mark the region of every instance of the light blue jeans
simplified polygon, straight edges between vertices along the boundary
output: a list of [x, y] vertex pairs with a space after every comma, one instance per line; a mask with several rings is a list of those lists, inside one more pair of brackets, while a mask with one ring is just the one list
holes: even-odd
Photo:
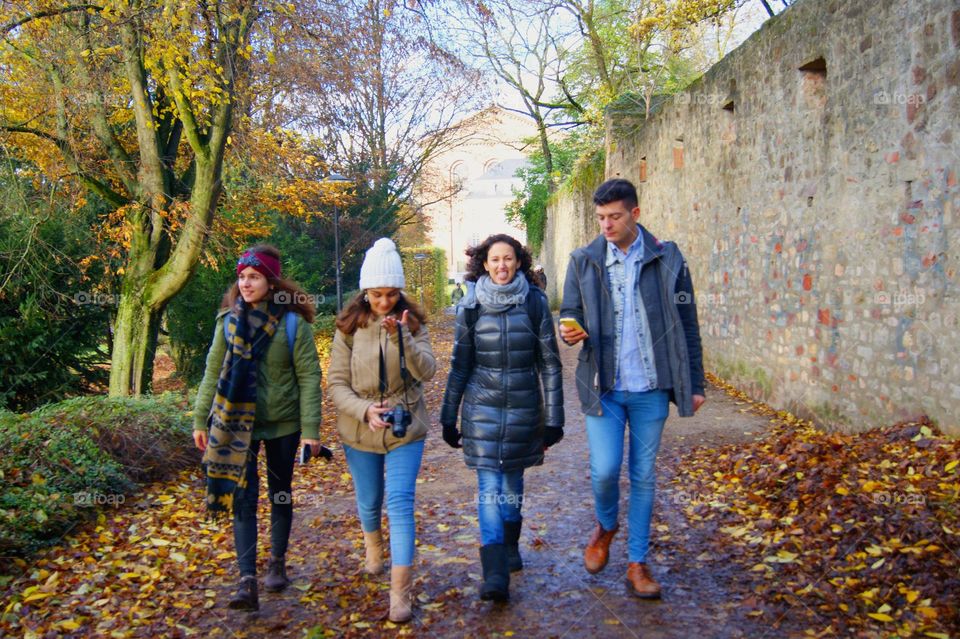
[[415, 537], [414, 505], [416, 481], [424, 449], [424, 439], [397, 447], [385, 454], [361, 451], [344, 445], [344, 450], [353, 480], [359, 516], [363, 531], [368, 532], [380, 531], [382, 508], [385, 491], [390, 529], [390, 545], [392, 566], [411, 566], [414, 558]]
[[478, 515], [482, 545], [497, 544], [504, 543], [503, 521], [516, 522], [521, 520], [521, 511], [523, 499], [523, 469], [506, 472], [478, 468]]
[[597, 520], [605, 530], [611, 530], [617, 525], [619, 500], [619, 477], [623, 459], [625, 426], [629, 423], [629, 449], [628, 468], [630, 484], [628, 523], [628, 556], [630, 562], [645, 562], [649, 548], [651, 523], [655, 490], [655, 463], [664, 424], [669, 413], [668, 391], [653, 390], [645, 392], [612, 391], [605, 393], [601, 399], [603, 414], [599, 416], [586, 416], [586, 427], [590, 452], [591, 474]]

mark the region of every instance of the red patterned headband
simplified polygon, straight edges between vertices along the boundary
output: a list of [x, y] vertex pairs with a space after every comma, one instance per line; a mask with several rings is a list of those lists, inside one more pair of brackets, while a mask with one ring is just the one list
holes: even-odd
[[245, 251], [238, 262], [236, 271], [238, 276], [246, 267], [252, 268], [268, 278], [279, 278], [281, 273], [281, 267], [278, 259], [265, 253], [260, 252], [254, 253], [250, 251]]

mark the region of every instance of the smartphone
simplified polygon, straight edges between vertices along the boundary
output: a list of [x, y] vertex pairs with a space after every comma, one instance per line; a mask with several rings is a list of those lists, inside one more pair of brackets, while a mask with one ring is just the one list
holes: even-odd
[[559, 322], [561, 325], [574, 330], [579, 330], [585, 333], [586, 331], [578, 321], [574, 318], [560, 318]]
[[298, 460], [300, 464], [307, 464], [312, 456], [312, 450], [310, 445], [304, 443], [301, 448], [300, 453]]

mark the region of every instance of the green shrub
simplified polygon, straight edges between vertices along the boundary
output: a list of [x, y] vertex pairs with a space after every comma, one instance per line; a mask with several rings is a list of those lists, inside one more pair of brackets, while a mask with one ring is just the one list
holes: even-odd
[[138, 482], [157, 480], [198, 461], [198, 453], [192, 448], [191, 423], [180, 396], [168, 394], [141, 398], [81, 397], [46, 406], [32, 414], [0, 413], [0, 480], [5, 485], [0, 500], [0, 557], [21, 556], [56, 542], [72, 528], [102, 507], [122, 503]]
[[[421, 283], [424, 310], [431, 315], [435, 315], [443, 310], [449, 303], [449, 297], [447, 291], [447, 273], [445, 252], [441, 249], [434, 247], [422, 247], [418, 248], [404, 248], [400, 250], [407, 284], [406, 289], [418, 304], [421, 300]], [[426, 255], [425, 259], [421, 261], [414, 259], [417, 254]]]
[[86, 270], [81, 266], [82, 260], [98, 253], [96, 237], [91, 229], [103, 209], [95, 200], [78, 210], [68, 210], [56, 196], [55, 191], [42, 192], [18, 172], [29, 169], [29, 165], [0, 157], [0, 368], [0, 408], [26, 412], [39, 405], [102, 387], [109, 377], [104, 364], [109, 361], [106, 344], [109, 334], [110, 319], [115, 307], [110, 278], [103, 275], [101, 263], [95, 262]]
[[[513, 200], [507, 204], [505, 212], [508, 220], [525, 228], [528, 247], [536, 254], [541, 251], [546, 224], [546, 210], [552, 194], [568, 175], [576, 158], [583, 148], [583, 141], [577, 135], [570, 135], [559, 142], [550, 144], [552, 171], [547, 170], [546, 159], [540, 146], [534, 146], [534, 150], [528, 157], [529, 164], [517, 170], [515, 176], [522, 180], [522, 188], [512, 188]], [[538, 141], [534, 138], [526, 141], [538, 145]]]

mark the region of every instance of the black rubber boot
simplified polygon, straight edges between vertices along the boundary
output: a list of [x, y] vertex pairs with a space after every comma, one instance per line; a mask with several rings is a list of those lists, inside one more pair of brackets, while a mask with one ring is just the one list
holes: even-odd
[[515, 522], [503, 521], [504, 543], [506, 549], [509, 571], [516, 572], [523, 569], [523, 562], [519, 550], [519, 538], [521, 533], [522, 523], [522, 519]]
[[509, 600], [509, 572], [505, 544], [490, 544], [480, 548], [480, 554], [483, 573], [483, 583], [480, 590], [481, 600], [501, 602]]
[[228, 603], [228, 607], [235, 610], [254, 611], [259, 609], [258, 591], [257, 580], [255, 576], [243, 576], [241, 580], [236, 593]]

